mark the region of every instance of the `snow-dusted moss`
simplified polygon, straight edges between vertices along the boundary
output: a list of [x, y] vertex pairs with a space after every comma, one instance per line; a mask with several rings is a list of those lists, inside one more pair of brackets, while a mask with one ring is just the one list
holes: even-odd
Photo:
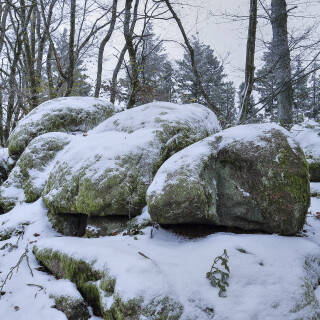
[[42, 134], [50, 132], [85, 132], [93, 128], [103, 121], [114, 114], [114, 106], [106, 100], [86, 97], [67, 97], [51, 100], [43, 103], [31, 111], [28, 115], [18, 122], [16, 127], [9, 137], [9, 155], [16, 159], [20, 156], [31, 140]]
[[118, 132], [108, 132], [100, 134], [90, 134], [86, 137], [76, 139], [64, 150], [60, 161], [55, 166], [51, 173], [42, 197], [46, 205], [53, 213], [78, 213], [101, 216], [110, 215], [117, 215], [134, 216], [140, 213], [145, 204], [145, 192], [152, 179], [153, 165], [159, 155], [159, 150], [152, 145], [154, 137], [150, 131], [145, 131], [129, 134]]
[[55, 302], [55, 306], [54, 307], [65, 314], [68, 320], [88, 320], [90, 317], [90, 315], [86, 305], [83, 300], [84, 299], [76, 299], [72, 297], [62, 295], [60, 296], [52, 296]]
[[65, 133], [55, 132], [41, 135], [33, 140], [28, 146], [22, 154], [13, 170], [10, 173], [8, 178], [0, 188], [0, 203], [5, 211], [9, 211], [16, 203], [21, 201], [32, 202], [36, 201], [40, 197], [48, 178], [51, 169], [53, 165], [52, 161], [58, 152], [64, 148], [71, 140], [71, 136]]
[[308, 158], [309, 168], [310, 177], [310, 181], [315, 182], [320, 182], [320, 159], [312, 159]]
[[[78, 260], [73, 257], [63, 253], [49, 249], [39, 249], [35, 246], [33, 251], [38, 261], [49, 269], [58, 279], [65, 278], [75, 283], [85, 300], [93, 309], [97, 313], [103, 316], [104, 320], [121, 320], [125, 319], [130, 320], [140, 319], [141, 318], [151, 320], [178, 320], [183, 312], [183, 308], [180, 303], [166, 296], [153, 299], [144, 304], [144, 297], [140, 296], [133, 299], [124, 300], [119, 293], [115, 291], [116, 284], [116, 280], [108, 274], [108, 270], [96, 270], [94, 266], [94, 262], [89, 263], [82, 260]], [[60, 305], [68, 312], [70, 304], [68, 297], [60, 296], [58, 301]], [[107, 303], [105, 299], [112, 299], [112, 303]], [[82, 320], [87, 318], [78, 318]]]

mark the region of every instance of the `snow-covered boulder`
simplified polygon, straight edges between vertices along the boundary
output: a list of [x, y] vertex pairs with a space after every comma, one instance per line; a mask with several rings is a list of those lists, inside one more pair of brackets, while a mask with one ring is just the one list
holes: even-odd
[[199, 140], [220, 130], [220, 126], [213, 112], [201, 105], [178, 105], [160, 102], [138, 107], [118, 114], [110, 118], [89, 132], [87, 136], [76, 136], [73, 140], [62, 152], [59, 156], [49, 178], [43, 194], [43, 199], [46, 205], [53, 213], [76, 213], [101, 216], [114, 215], [135, 216], [140, 213], [145, 204], [145, 197], [146, 191], [152, 180], [154, 174], [159, 167], [170, 155]]
[[58, 151], [62, 150], [71, 140], [73, 136], [60, 132], [53, 132], [41, 135], [31, 141], [20, 157], [15, 167], [10, 173], [8, 178], [0, 188], [0, 205], [3, 207], [4, 211], [9, 211], [16, 203], [21, 201], [32, 202], [37, 200], [40, 196], [45, 186], [50, 172], [54, 163], [54, 158]]
[[235, 126], [192, 145], [176, 154], [166, 161], [158, 171], [147, 192], [147, 201], [150, 215], [157, 223], [166, 224], [197, 223], [237, 227], [249, 230], [260, 230], [288, 235], [298, 232], [303, 227], [310, 199], [310, 193], [308, 167], [304, 154], [300, 147], [292, 138], [288, 131], [276, 125], [266, 124]]
[[145, 203], [145, 192], [152, 180], [152, 174], [154, 166], [160, 156], [158, 148], [152, 146], [156, 139], [150, 130], [140, 130], [130, 134], [122, 132], [107, 132], [99, 134], [88, 133], [86, 137], [78, 136], [62, 151], [49, 177], [43, 196], [46, 206], [56, 213], [79, 213], [91, 215], [130, 215], [134, 216], [140, 213]]
[[7, 164], [9, 156], [7, 148], [0, 148], [0, 185], [7, 179], [8, 173], [8, 169]]
[[[180, 319], [183, 312], [183, 308], [182, 304], [176, 301], [174, 296], [171, 292], [167, 292], [167, 296], [162, 293], [150, 297], [143, 291], [136, 287], [131, 288], [129, 282], [127, 287], [132, 297], [128, 298], [126, 293], [121, 290], [117, 291], [117, 281], [115, 277], [110, 274], [108, 269], [98, 265], [88, 259], [83, 259], [65, 253], [58, 250], [52, 250], [50, 246], [42, 245], [40, 246], [35, 246], [33, 251], [37, 259], [51, 271], [58, 279], [65, 278], [74, 282], [88, 304], [92, 306], [94, 310], [102, 315], [104, 319], [146, 319], [150, 320], [165, 319], [169, 319], [176, 320]], [[146, 258], [140, 252], [142, 263], [145, 263]], [[139, 268], [135, 265], [134, 269]]]
[[312, 121], [309, 123], [299, 125], [295, 125], [291, 130], [300, 144], [306, 156], [309, 165], [310, 181], [315, 182], [320, 182], [320, 127], [319, 123]]
[[159, 165], [178, 150], [181, 150], [189, 145], [215, 133], [221, 131], [221, 126], [217, 118], [213, 112], [205, 106], [195, 103], [182, 105], [166, 102], [159, 102], [150, 103], [122, 112], [116, 114], [99, 125], [91, 132], [100, 133], [108, 131], [118, 131], [130, 133], [142, 129], [151, 129], [156, 135], [158, 140], [161, 145], [161, 157], [159, 160]]
[[114, 106], [106, 100], [89, 97], [64, 97], [44, 102], [34, 109], [18, 123], [16, 127], [9, 137], [9, 154], [15, 161], [20, 156], [30, 141], [34, 138], [42, 134], [50, 132], [85, 132], [93, 128], [106, 119], [114, 114]]

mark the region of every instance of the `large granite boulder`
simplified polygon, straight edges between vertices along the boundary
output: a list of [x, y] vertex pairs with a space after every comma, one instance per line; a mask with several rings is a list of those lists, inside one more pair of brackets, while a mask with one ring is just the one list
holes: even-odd
[[93, 128], [103, 121], [111, 116], [115, 113], [114, 106], [106, 100], [89, 97], [64, 97], [44, 102], [34, 109], [21, 120], [18, 123], [16, 127], [9, 137], [9, 154], [16, 161], [32, 139], [42, 134], [50, 132], [85, 132]]
[[20, 201], [33, 202], [40, 198], [42, 192], [46, 184], [50, 172], [54, 164], [54, 159], [58, 152], [64, 148], [71, 141], [72, 136], [68, 134], [60, 132], [54, 132], [41, 135], [31, 141], [20, 157], [16, 165], [10, 173], [8, 179], [4, 182], [0, 188], [0, 204], [6, 212], [10, 210]]
[[261, 230], [267, 232], [288, 235], [298, 232], [303, 227], [310, 199], [310, 193], [308, 167], [303, 151], [286, 130], [276, 125], [266, 124], [234, 127], [212, 136], [192, 145], [176, 154], [166, 161], [158, 171], [147, 192], [147, 202], [150, 215], [157, 223], [168, 224], [198, 223], [236, 227], [248, 230]]
[[145, 197], [146, 191], [152, 180], [154, 174], [159, 167], [170, 155], [203, 138], [220, 130], [220, 126], [214, 113], [202, 105], [178, 105], [160, 102], [138, 107], [115, 115], [104, 122], [96, 128], [88, 132], [88, 136], [77, 136], [60, 154], [48, 180], [46, 187], [43, 193], [43, 199], [47, 207], [55, 214], [75, 213], [100, 216], [113, 215], [135, 216], [140, 213], [145, 203]]

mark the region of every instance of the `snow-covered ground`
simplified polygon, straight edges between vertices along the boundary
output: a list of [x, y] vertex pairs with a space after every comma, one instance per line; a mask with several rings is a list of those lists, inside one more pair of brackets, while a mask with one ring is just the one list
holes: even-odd
[[[53, 308], [54, 302], [51, 296], [62, 294], [79, 297], [75, 285], [67, 280], [57, 280], [52, 276], [38, 270], [39, 265], [32, 252], [32, 247], [36, 244], [38, 248], [49, 247], [85, 260], [89, 262], [94, 260], [97, 268], [108, 268], [111, 275], [116, 278], [116, 289], [124, 297], [130, 298], [142, 294], [149, 296], [170, 295], [182, 303], [184, 307], [183, 315], [185, 319], [293, 319], [310, 319], [310, 306], [303, 307], [306, 281], [311, 283], [318, 280], [320, 273], [318, 265], [306, 268], [306, 259], [320, 259], [320, 221], [317, 216], [320, 211], [320, 199], [313, 198], [304, 230], [300, 237], [285, 237], [274, 235], [218, 233], [202, 238], [192, 239], [183, 238], [161, 228], [154, 230], [152, 239], [150, 235], [150, 227], [144, 230], [145, 235], [139, 235], [137, 241], [132, 237], [120, 235], [93, 239], [62, 237], [51, 229], [42, 200], [29, 204], [18, 205], [10, 212], [0, 217], [0, 232], [21, 226], [22, 233], [0, 243], [0, 285], [4, 282], [11, 267], [15, 266], [27, 248], [30, 268], [25, 257], [18, 270], [14, 270], [11, 278], [6, 280], [3, 290], [5, 294], [1, 297], [0, 304], [1, 319], [33, 319], [67, 319], [63, 313]], [[213, 288], [206, 277], [215, 257], [223, 253], [225, 248], [229, 256], [230, 277], [226, 298], [218, 297], [218, 288]], [[315, 294], [320, 300], [320, 289], [316, 289]], [[300, 312], [292, 314], [292, 310], [300, 308]], [[151, 259], [146, 259], [140, 252]], [[207, 310], [214, 310], [213, 314]]]

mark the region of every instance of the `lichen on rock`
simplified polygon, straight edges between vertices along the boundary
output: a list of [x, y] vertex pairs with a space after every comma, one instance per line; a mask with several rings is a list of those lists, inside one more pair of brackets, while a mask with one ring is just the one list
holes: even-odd
[[65, 133], [57, 132], [47, 133], [39, 136], [30, 143], [22, 154], [13, 170], [10, 173], [8, 178], [0, 188], [0, 203], [4, 209], [4, 211], [8, 211], [14, 207], [16, 203], [23, 201], [30, 202], [36, 201], [40, 196], [45, 186], [51, 169], [54, 163], [54, 159], [58, 152], [64, 148], [71, 141], [72, 136]]
[[34, 109], [18, 123], [16, 127], [11, 134], [9, 138], [9, 154], [16, 161], [32, 139], [42, 134], [50, 132], [85, 132], [93, 128], [106, 119], [113, 115], [115, 111], [113, 105], [106, 100], [88, 97], [65, 97], [51, 100], [44, 102]]
[[[274, 232], [286, 235], [297, 233], [303, 226], [310, 201], [310, 195], [308, 171], [308, 165], [302, 150], [285, 129], [275, 125], [249, 125], [230, 128], [201, 141], [178, 153], [165, 162], [156, 175], [147, 193], [147, 199], [150, 215], [157, 222], [164, 224], [197, 223], [208, 223], [214, 225], [237, 227], [248, 230], [261, 230], [272, 233]], [[186, 203], [185, 207], [179, 204]]]

